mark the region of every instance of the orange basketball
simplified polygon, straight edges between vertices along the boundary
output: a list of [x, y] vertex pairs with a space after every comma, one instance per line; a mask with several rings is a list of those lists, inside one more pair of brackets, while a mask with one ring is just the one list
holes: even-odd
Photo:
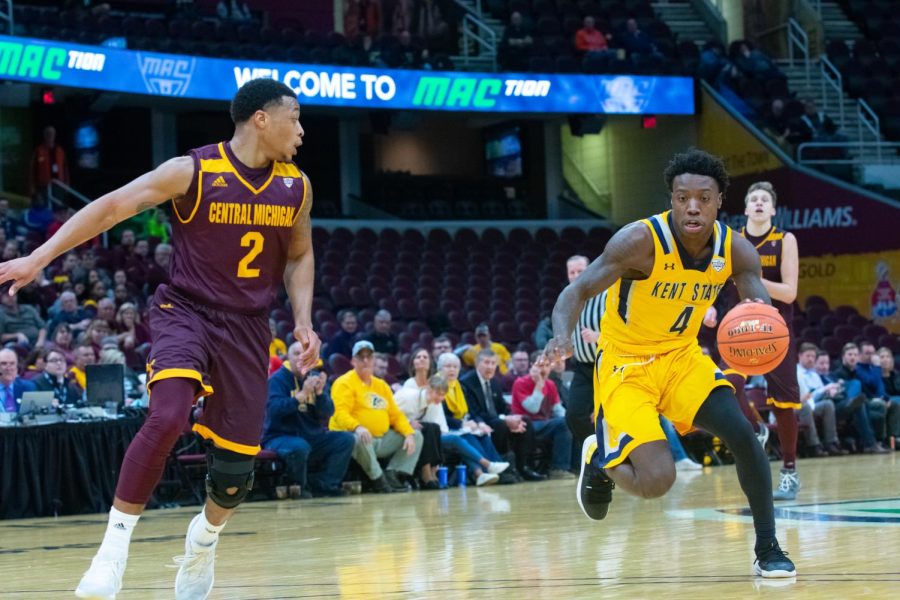
[[762, 375], [774, 370], [786, 356], [791, 342], [789, 329], [777, 309], [770, 305], [753, 302], [746, 302], [738, 305], [726, 314], [719, 326], [717, 337], [719, 351], [724, 361], [732, 368], [746, 375]]

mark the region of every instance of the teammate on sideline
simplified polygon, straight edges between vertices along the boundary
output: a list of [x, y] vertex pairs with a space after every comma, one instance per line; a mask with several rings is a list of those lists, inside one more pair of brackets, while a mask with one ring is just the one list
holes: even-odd
[[552, 313], [554, 336], [545, 349], [546, 360], [558, 360], [571, 354], [571, 334], [584, 302], [607, 289], [606, 309], [602, 316], [600, 349], [604, 353], [598, 367], [595, 411], [603, 407], [596, 431], [604, 437], [602, 457], [595, 436], [585, 439], [577, 495], [578, 504], [591, 520], [605, 518], [615, 484], [642, 498], [661, 497], [675, 481], [675, 465], [657, 415], [664, 414], [683, 433], [696, 424], [724, 441], [734, 455], [740, 484], [749, 502], [756, 534], [754, 572], [765, 577], [792, 577], [797, 573], [793, 564], [779, 546], [776, 537], [770, 472], [767, 458], [739, 408], [730, 384], [709, 357], [703, 355], [696, 338], [704, 314], [728, 279], [732, 276], [743, 299], [769, 302], [769, 295], [760, 278], [760, 257], [749, 242], [715, 220], [729, 179], [721, 159], [693, 148], [675, 156], [663, 174], [671, 194], [671, 210], [625, 226], [611, 238], [602, 255], [562, 292]]
[[10, 294], [22, 288], [59, 255], [144, 210], [172, 199], [174, 248], [170, 284], [158, 287], [149, 312], [152, 337], [148, 382], [153, 398], [148, 418], [126, 452], [103, 542], [75, 592], [79, 598], [112, 599], [120, 592], [132, 532], [163, 471], [170, 450], [184, 429], [196, 398], [206, 396], [202, 413], [193, 429], [208, 442], [207, 500], [205, 506], [189, 525], [175, 585], [177, 600], [205, 600], [213, 587], [215, 551], [221, 530], [252, 487], [254, 463], [265, 415], [269, 333], [267, 311], [282, 280], [287, 288], [295, 319], [294, 335], [303, 347], [302, 362], [304, 372], [315, 365], [321, 344], [311, 325], [314, 266], [310, 217], [312, 194], [309, 180], [291, 161], [302, 141], [298, 99], [291, 89], [275, 80], [260, 79], [248, 82], [236, 93], [230, 108], [236, 131], [230, 141], [190, 151], [89, 204], [32, 254], [0, 265], [0, 282], [14, 281]]

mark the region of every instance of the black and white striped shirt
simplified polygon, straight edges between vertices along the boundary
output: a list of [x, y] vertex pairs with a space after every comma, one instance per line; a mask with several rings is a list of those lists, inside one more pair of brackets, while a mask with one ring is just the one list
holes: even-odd
[[600, 331], [600, 322], [606, 300], [606, 292], [605, 292], [588, 300], [584, 306], [573, 334], [572, 340], [574, 352], [574, 359], [579, 362], [593, 365], [596, 361], [597, 351], [597, 345], [585, 343], [581, 335], [581, 329], [586, 328], [595, 331]]

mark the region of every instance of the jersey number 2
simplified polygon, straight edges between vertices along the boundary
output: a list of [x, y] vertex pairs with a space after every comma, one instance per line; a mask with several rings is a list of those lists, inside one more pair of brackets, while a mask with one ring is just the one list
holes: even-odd
[[669, 331], [680, 335], [687, 329], [694, 309], [694, 307], [689, 305], [679, 314]]
[[250, 263], [263, 251], [264, 241], [264, 237], [260, 232], [254, 231], [249, 231], [240, 239], [241, 247], [250, 247], [249, 252], [239, 261], [237, 276], [240, 278], [255, 278], [260, 276], [260, 268], [250, 268]]

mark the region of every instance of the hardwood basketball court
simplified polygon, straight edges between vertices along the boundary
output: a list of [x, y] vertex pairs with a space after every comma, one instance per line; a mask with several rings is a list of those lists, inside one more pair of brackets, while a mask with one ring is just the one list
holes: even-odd
[[[525, 598], [529, 600], [583, 598], [784, 598], [895, 597], [900, 586], [900, 453], [882, 456], [859, 456], [800, 461], [802, 487], [797, 501], [776, 505], [780, 541], [798, 567], [797, 581], [762, 580], [751, 575], [753, 531], [733, 466], [706, 468], [703, 473], [682, 473], [666, 498], [650, 501], [636, 499], [616, 490], [608, 518], [599, 524], [586, 520], [575, 503], [573, 482], [549, 482], [380, 496], [366, 495], [330, 500], [260, 502], [244, 505], [226, 529], [220, 542], [213, 599], [291, 599], [295, 598], [412, 599]], [[0, 598], [68, 599], [101, 540], [107, 516], [99, 515], [0, 522]], [[182, 554], [185, 529], [197, 507], [147, 512], [134, 535], [121, 599], [172, 599], [175, 569], [167, 567], [173, 555]]]

